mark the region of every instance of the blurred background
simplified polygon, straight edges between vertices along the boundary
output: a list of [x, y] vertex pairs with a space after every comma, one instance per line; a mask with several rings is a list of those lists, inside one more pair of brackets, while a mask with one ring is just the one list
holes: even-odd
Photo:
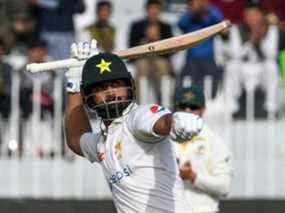
[[[0, 0], [0, 168], [0, 213], [55, 212], [115, 212], [108, 187], [105, 181], [100, 167], [72, 154], [64, 142], [62, 122], [66, 96], [64, 70], [53, 72], [44, 72], [32, 75], [24, 70], [27, 63], [48, 61], [68, 58], [70, 43], [96, 38], [102, 51], [111, 51], [115, 49], [123, 49], [200, 29], [227, 19], [231, 20], [234, 25], [231, 29], [188, 50], [163, 56], [156, 56], [127, 61], [129, 69], [137, 82], [137, 98], [139, 103], [157, 103], [173, 108], [173, 96], [177, 87], [198, 84], [203, 86], [206, 92], [207, 103], [206, 122], [222, 136], [233, 153], [234, 158], [235, 174], [230, 195], [221, 203], [221, 212], [285, 212], [285, 118], [285, 0], [168, 0], [162, 1], [148, 0], [115, 0], [111, 1], [81, 0]], [[192, 17], [187, 15], [190, 10]], [[95, 120], [93, 124], [96, 129]]]

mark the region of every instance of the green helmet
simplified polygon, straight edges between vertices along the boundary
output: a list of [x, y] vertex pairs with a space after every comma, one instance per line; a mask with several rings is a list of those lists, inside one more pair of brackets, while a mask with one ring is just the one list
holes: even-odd
[[[83, 98], [84, 103], [86, 104], [88, 108], [96, 112], [102, 119], [111, 120], [121, 116], [123, 112], [127, 107], [135, 98], [135, 88], [133, 79], [125, 64], [117, 55], [109, 53], [100, 53], [100, 54], [93, 56], [88, 59], [83, 67], [81, 86], [81, 91]], [[114, 80], [123, 80], [125, 83], [128, 90], [128, 100], [123, 100], [119, 97], [115, 97], [114, 99], [105, 101], [98, 104], [94, 102], [93, 97], [96, 94], [91, 91], [97, 84]]]

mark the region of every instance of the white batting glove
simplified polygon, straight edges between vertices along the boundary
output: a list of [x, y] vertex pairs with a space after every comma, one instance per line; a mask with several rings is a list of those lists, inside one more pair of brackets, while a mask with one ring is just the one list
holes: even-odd
[[187, 141], [192, 139], [195, 136], [199, 134], [202, 129], [203, 125], [203, 121], [201, 117], [191, 113], [183, 112], [174, 112], [173, 117], [170, 134], [171, 139], [179, 143], [183, 143]]
[[[70, 49], [71, 53], [71, 57], [76, 59], [80, 61], [82, 60], [86, 60], [91, 56], [99, 54], [99, 52], [97, 48], [97, 41], [94, 39], [92, 39], [91, 42], [82, 42], [74, 43], [72, 44]], [[67, 92], [74, 93], [80, 92], [80, 85], [82, 73], [82, 68], [84, 67], [76, 67], [72, 68], [69, 68], [67, 72], [65, 73], [67, 80]]]

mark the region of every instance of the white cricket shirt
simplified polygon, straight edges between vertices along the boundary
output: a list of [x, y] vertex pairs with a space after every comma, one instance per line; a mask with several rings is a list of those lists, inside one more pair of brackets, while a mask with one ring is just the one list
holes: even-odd
[[182, 213], [184, 212], [191, 213], [191, 208], [189, 204], [185, 199], [183, 195], [183, 183], [179, 176], [174, 147], [168, 137], [163, 137], [159, 136], [153, 132], [153, 127], [156, 121], [164, 115], [170, 113], [170, 111], [158, 105], [146, 105], [138, 106], [132, 103], [129, 107], [130, 112], [119, 118], [114, 120], [108, 128], [106, 137], [99, 133], [85, 133], [80, 140], [81, 149], [85, 156], [92, 162], [97, 162], [101, 164], [106, 178], [109, 184], [113, 196], [113, 200], [118, 213]]
[[184, 181], [185, 189], [185, 198], [190, 201], [194, 213], [198, 213], [219, 212], [219, 199], [228, 194], [233, 174], [232, 158], [229, 150], [221, 138], [208, 129], [205, 125], [200, 134], [188, 142], [181, 144], [175, 143], [177, 155], [181, 164], [189, 160], [193, 169], [197, 175], [194, 184], [189, 181]]

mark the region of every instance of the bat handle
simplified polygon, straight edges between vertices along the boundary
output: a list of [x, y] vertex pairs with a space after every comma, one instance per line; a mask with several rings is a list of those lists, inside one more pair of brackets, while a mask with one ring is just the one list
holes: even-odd
[[68, 59], [60, 60], [56, 61], [41, 63], [33, 63], [29, 64], [26, 66], [26, 70], [31, 72], [34, 73], [43, 71], [61, 69], [74, 67], [83, 66], [86, 61], [84, 60], [80, 61], [74, 58], [70, 58]]

